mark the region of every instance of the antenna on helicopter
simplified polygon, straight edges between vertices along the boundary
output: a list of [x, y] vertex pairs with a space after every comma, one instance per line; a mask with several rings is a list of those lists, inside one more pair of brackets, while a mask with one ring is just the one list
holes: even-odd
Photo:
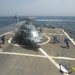
[[17, 12], [15, 16], [16, 22], [17, 24], [18, 22], [18, 17]]

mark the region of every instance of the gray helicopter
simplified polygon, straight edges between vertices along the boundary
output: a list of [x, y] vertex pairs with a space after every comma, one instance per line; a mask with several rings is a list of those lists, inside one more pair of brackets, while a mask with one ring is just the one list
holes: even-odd
[[37, 46], [35, 47], [40, 47], [42, 42], [42, 34], [40, 30], [35, 28], [35, 26], [29, 21], [31, 20], [27, 18], [26, 20], [25, 18], [25, 23], [19, 26], [19, 27], [16, 33], [15, 34], [16, 36], [20, 36], [20, 40], [21, 38], [23, 42], [24, 40], [25, 44], [30, 45]]

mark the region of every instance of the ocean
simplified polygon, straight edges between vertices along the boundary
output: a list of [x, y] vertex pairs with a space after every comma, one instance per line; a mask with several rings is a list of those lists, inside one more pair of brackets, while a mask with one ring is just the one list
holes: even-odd
[[[75, 15], [74, 17], [72, 16], [31, 16], [29, 17], [33, 19], [32, 23], [37, 27], [48, 26], [50, 26], [61, 27], [65, 29], [69, 32], [70, 32], [71, 35], [70, 36], [75, 39]], [[12, 29], [12, 28], [16, 28], [16, 26], [12, 24], [15, 24], [16, 22], [15, 18], [13, 17], [15, 16], [11, 17], [5, 16], [7, 17], [0, 17], [0, 32], [3, 32], [8, 30], [8, 31]], [[19, 21], [25, 20], [23, 19], [29, 16], [27, 16], [19, 16]]]

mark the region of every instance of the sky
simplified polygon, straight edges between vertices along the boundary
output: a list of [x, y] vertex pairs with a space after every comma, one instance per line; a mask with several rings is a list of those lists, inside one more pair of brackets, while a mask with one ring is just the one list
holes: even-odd
[[14, 16], [16, 14], [20, 16], [75, 16], [75, 0], [0, 0], [0, 16]]

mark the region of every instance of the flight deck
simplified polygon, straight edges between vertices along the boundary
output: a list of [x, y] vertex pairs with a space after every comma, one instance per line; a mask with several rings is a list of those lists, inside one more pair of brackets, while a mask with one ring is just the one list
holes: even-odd
[[[14, 31], [12, 31], [4, 33], [5, 35], [5, 44], [1, 44], [2, 48], [0, 48], [0, 75], [66, 75], [68, 74], [64, 74], [60, 72], [60, 69], [59, 64], [62, 62], [67, 62], [71, 64], [71, 67], [75, 68], [75, 44], [72, 38], [70, 38], [70, 37], [63, 29], [57, 28], [52, 29], [48, 28], [43, 28], [42, 34], [43, 38], [43, 40], [41, 44], [41, 47], [39, 48], [34, 47], [29, 45], [30, 46], [21, 43], [21, 44], [17, 42], [15, 43], [16, 44], [12, 43], [12, 39], [14, 36]], [[66, 44], [64, 43], [64, 39], [66, 35], [70, 40], [71, 41], [70, 44], [70, 49], [66, 48]], [[59, 43], [54, 43], [53, 40], [53, 35], [57, 35], [59, 40]], [[73, 72], [69, 75], [75, 75], [75, 71], [73, 69]]]

